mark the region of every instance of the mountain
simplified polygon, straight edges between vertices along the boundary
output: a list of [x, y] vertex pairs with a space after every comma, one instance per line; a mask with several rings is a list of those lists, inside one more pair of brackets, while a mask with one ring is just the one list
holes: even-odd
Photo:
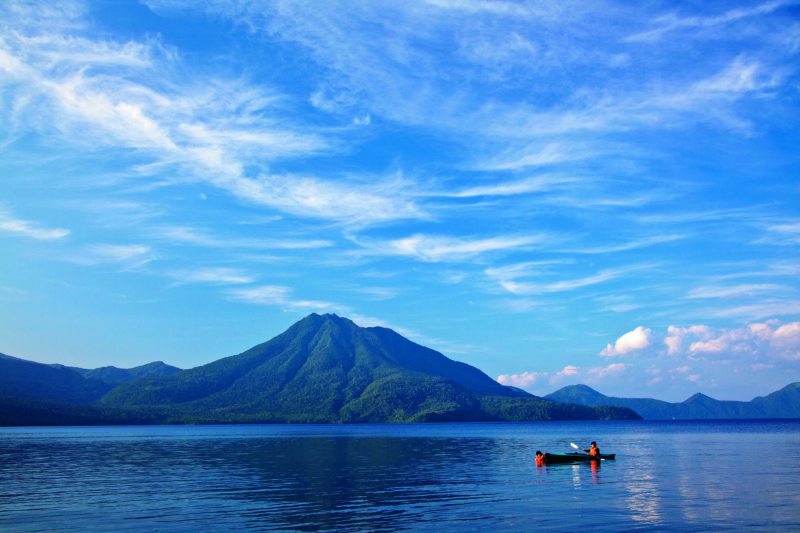
[[588, 406], [607, 405], [616, 405], [630, 408], [646, 420], [695, 419], [748, 419], [771, 418], [800, 418], [800, 383], [793, 383], [765, 397], [757, 397], [749, 402], [731, 401], [720, 401], [698, 393], [681, 403], [671, 403], [653, 399], [643, 399], [608, 397], [584, 385], [573, 385], [565, 387], [544, 397], [553, 401], [575, 403]]
[[159, 361], [128, 369], [122, 369], [112, 366], [108, 366], [95, 369], [84, 369], [76, 367], [66, 367], [62, 365], [55, 364], [50, 366], [67, 368], [79, 374], [88, 379], [96, 379], [107, 383], [116, 384], [134, 380], [143, 377], [156, 377], [170, 375], [182, 370]]
[[43, 401], [63, 402], [77, 404], [86, 404], [94, 402], [114, 387], [99, 380], [87, 379], [66, 368], [55, 368], [51, 366], [5, 356], [0, 359], [0, 396], [12, 397]]
[[[112, 384], [116, 384], [144, 377], [169, 375], [181, 371], [181, 369], [173, 366], [168, 365], [159, 361], [128, 369], [122, 369], [112, 366], [103, 367], [95, 369], [86, 369], [58, 364], [53, 364], [45, 365], [53, 368], [66, 369], [77, 373], [87, 379], [93, 379]], [[0, 353], [0, 360], [9, 360], [33, 363], [33, 362]]]
[[598, 408], [556, 403], [501, 385], [476, 368], [451, 360], [440, 353], [414, 343], [389, 329], [379, 327], [361, 328], [348, 319], [329, 314], [323, 315], [311, 314], [271, 340], [239, 354], [199, 367], [160, 377], [147, 377], [118, 385], [99, 400], [99, 405], [110, 408], [142, 410], [190, 422], [396, 422], [634, 418], [639, 417], [625, 408]]

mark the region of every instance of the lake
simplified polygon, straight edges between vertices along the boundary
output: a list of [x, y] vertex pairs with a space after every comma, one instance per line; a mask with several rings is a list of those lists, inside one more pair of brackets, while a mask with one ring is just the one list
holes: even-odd
[[[0, 532], [66, 531], [148, 531], [171, 532], [274, 531], [428, 531], [432, 532], [605, 531], [800, 531], [800, 420], [758, 421], [632, 421], [377, 425], [145, 426], [49, 428], [0, 428]], [[617, 453], [616, 461], [536, 467], [534, 451], [566, 452], [573, 441], [586, 449], [595, 439], [603, 453]]]

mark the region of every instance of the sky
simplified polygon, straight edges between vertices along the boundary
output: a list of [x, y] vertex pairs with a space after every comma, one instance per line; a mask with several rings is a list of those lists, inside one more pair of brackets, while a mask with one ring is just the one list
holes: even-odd
[[364, 326], [383, 326], [480, 369], [499, 381], [540, 395], [580, 382], [608, 395], [681, 401], [698, 392], [720, 399], [749, 400], [800, 380], [800, 8], [796, 1], [738, 2], [513, 2], [484, 0], [334, 1], [189, 0], [5, 1], [0, 12], [0, 353], [35, 361], [91, 368], [110, 365], [127, 368], [158, 360], [186, 369], [234, 354], [270, 339], [310, 313], [336, 313]]

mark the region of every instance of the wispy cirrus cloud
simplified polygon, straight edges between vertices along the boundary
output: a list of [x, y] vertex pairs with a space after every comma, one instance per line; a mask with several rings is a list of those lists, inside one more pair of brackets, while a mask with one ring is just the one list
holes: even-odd
[[21, 236], [32, 238], [38, 240], [53, 240], [62, 238], [70, 234], [70, 230], [61, 228], [56, 228], [50, 229], [41, 227], [39, 224], [29, 221], [13, 218], [10, 214], [0, 211], [0, 231]]
[[334, 246], [334, 242], [329, 240], [313, 239], [304, 240], [300, 239], [259, 239], [234, 237], [228, 238], [217, 236], [206, 230], [189, 226], [163, 226], [155, 228], [152, 232], [153, 237], [175, 244], [190, 245], [208, 247], [233, 248], [274, 249], [283, 249], [288, 250], [325, 248]]
[[208, 268], [192, 270], [176, 271], [170, 273], [170, 276], [176, 280], [172, 286], [177, 286], [186, 284], [199, 283], [224, 284], [247, 284], [256, 281], [256, 278], [239, 269], [231, 268], [219, 267], [217, 268]]
[[594, 275], [582, 278], [546, 283], [521, 282], [505, 280], [500, 281], [501, 286], [510, 292], [521, 295], [532, 294], [550, 293], [568, 291], [620, 278], [634, 272], [655, 268], [657, 265], [648, 264], [650, 265], [636, 265], [618, 268], [603, 270]]
[[510, 196], [550, 191], [555, 189], [562, 188], [564, 185], [581, 181], [581, 178], [566, 176], [538, 176], [520, 180], [473, 187], [459, 191], [431, 193], [432, 196], [438, 196], [458, 198], [470, 198], [484, 196]]
[[280, 176], [261, 175], [256, 179], [234, 177], [222, 185], [248, 201], [272, 207], [298, 216], [327, 219], [350, 225], [360, 226], [406, 219], [430, 219], [431, 215], [414, 201], [413, 182], [396, 177], [365, 184], [350, 180], [325, 180], [309, 176], [284, 175]]
[[264, 285], [255, 287], [236, 289], [232, 289], [227, 293], [230, 300], [234, 301], [250, 303], [259, 305], [276, 306], [303, 312], [321, 310], [326, 310], [343, 312], [350, 309], [329, 302], [310, 300], [295, 299], [292, 296], [294, 289], [286, 286]]
[[[170, 182], [203, 181], [224, 190], [246, 202], [267, 207], [298, 216], [362, 225], [405, 219], [422, 219], [430, 217], [406, 191], [409, 182], [393, 178], [365, 183], [347, 179], [326, 179], [316, 176], [258, 174], [253, 176], [244, 171], [247, 165], [263, 166], [264, 161], [336, 151], [335, 131], [321, 132], [292, 121], [285, 113], [280, 121], [269, 117], [281, 114], [284, 96], [242, 79], [210, 78], [202, 74], [187, 75], [179, 56], [156, 40], [123, 43], [100, 39], [92, 40], [63, 33], [48, 33], [55, 28], [36, 28], [34, 19], [27, 19], [0, 42], [0, 68], [9, 82], [8, 98], [15, 110], [14, 126], [19, 133], [39, 127], [40, 118], [47, 115], [50, 124], [57, 124], [62, 143], [90, 150], [96, 146], [137, 151], [151, 160], [132, 169], [142, 177], [172, 169]], [[23, 33], [37, 31], [36, 37], [28, 37]], [[59, 29], [69, 32], [68, 24]]]
[[485, 253], [512, 250], [529, 249], [544, 242], [545, 236], [540, 235], [526, 236], [503, 236], [487, 238], [433, 236], [418, 234], [407, 238], [385, 241], [353, 240], [364, 247], [371, 253], [381, 255], [393, 255], [410, 257], [429, 262], [436, 262], [459, 261], [472, 258]]
[[749, 296], [769, 292], [790, 290], [788, 287], [774, 284], [746, 284], [728, 287], [710, 286], [693, 289], [685, 296], [690, 299], [721, 298], [732, 298], [744, 296]]
[[490, 160], [475, 165], [475, 170], [517, 170], [525, 168], [545, 166], [563, 162], [585, 159], [597, 155], [587, 150], [579, 150], [574, 147], [567, 148], [557, 143], [551, 143], [543, 147], [536, 145], [529, 145], [520, 150], [508, 152], [494, 157]]
[[66, 261], [84, 265], [116, 264], [121, 265], [126, 269], [134, 269], [142, 266], [158, 258], [158, 255], [148, 246], [140, 244], [107, 244], [97, 244], [87, 245], [81, 253], [72, 255], [65, 258]]
[[[315, 93], [314, 104], [332, 113], [358, 115], [366, 113], [403, 124], [420, 125], [453, 132], [463, 137], [478, 134], [497, 139], [548, 139], [595, 132], [602, 133], [670, 127], [701, 121], [714, 121], [745, 132], [749, 126], [728, 104], [753, 92], [742, 84], [735, 90], [718, 91], [696, 76], [675, 74], [665, 81], [662, 75], [645, 76], [632, 85], [604, 85], [599, 93], [590, 86], [630, 59], [630, 54], [601, 52], [584, 38], [590, 27], [599, 40], [618, 42], [619, 34], [641, 26], [639, 13], [618, 5], [612, 17], [607, 8], [589, 4], [572, 5], [568, 11], [556, 6], [519, 6], [527, 16], [512, 16], [512, 10], [453, 9], [448, 5], [414, 2], [402, 5], [370, 2], [331, 3], [324, 7], [286, 3], [279, 9], [271, 3], [255, 1], [242, 6], [220, 1], [149, 0], [148, 4], [156, 11], [165, 13], [194, 8], [221, 15], [239, 24], [301, 46], [314, 60], [335, 72]], [[547, 77], [551, 83], [534, 88], [550, 103], [557, 92], [556, 104], [530, 103], [530, 94], [508, 98], [517, 87], [514, 83], [502, 94], [485, 93], [485, 80], [535, 80]], [[557, 150], [544, 148], [516, 158], [497, 158], [489, 167], [506, 170], [558, 161]], [[713, 18], [691, 21], [667, 16], [654, 28], [642, 28], [639, 36], [693, 24], [710, 25]], [[552, 89], [558, 82], [551, 77], [556, 76], [567, 86], [583, 86], [577, 94], [563, 95]], [[780, 70], [773, 64], [760, 64], [767, 79]], [[765, 4], [753, 12], [769, 14], [783, 4]], [[730, 21], [748, 15], [747, 9], [721, 16]], [[576, 69], [586, 78], [560, 77]], [[791, 50], [790, 38], [780, 52], [784, 59]], [[536, 17], [536, 26], [530, 25], [525, 17]], [[788, 35], [793, 30], [785, 25], [781, 29]], [[366, 37], [377, 34], [383, 37], [377, 40]], [[314, 23], [322, 17], [326, 25]], [[487, 17], [498, 23], [486, 24]], [[591, 63], [596, 68], [582, 68]], [[704, 77], [713, 80], [715, 73]]]
[[636, 217], [636, 221], [647, 224], [665, 224], [688, 223], [718, 221], [733, 220], [737, 219], [750, 221], [759, 220], [765, 218], [763, 206], [752, 206], [741, 208], [733, 208], [702, 211], [687, 211], [671, 213], [662, 213], [649, 215], [645, 215]]
[[555, 265], [565, 265], [570, 264], [574, 261], [567, 259], [560, 259], [556, 260], [531, 261], [511, 264], [500, 267], [491, 267], [486, 269], [485, 272], [491, 278], [506, 280], [511, 280], [522, 277], [527, 277], [540, 274]]
[[369, 287], [357, 287], [356, 291], [366, 295], [372, 300], [381, 301], [391, 299], [396, 297], [401, 293], [400, 289], [388, 287], [378, 287], [373, 286]]
[[704, 310], [705, 315], [717, 318], [735, 318], [751, 320], [758, 320], [771, 317], [780, 316], [789, 316], [800, 314], [800, 304], [795, 300], [781, 300], [770, 298], [755, 304], [745, 305], [741, 305], [729, 308]]
[[795, 219], [782, 223], [770, 225], [766, 228], [767, 235], [755, 241], [755, 243], [762, 244], [770, 244], [784, 246], [788, 246], [800, 244], [800, 222]]
[[700, 17], [696, 16], [682, 17], [675, 13], [670, 13], [659, 17], [651, 21], [655, 28], [629, 36], [624, 40], [634, 42], [657, 41], [670, 32], [689, 29], [708, 29], [732, 23], [739, 20], [771, 13], [783, 7], [798, 4], [795, 0], [777, 1], [767, 2], [748, 8], [735, 8], [715, 16]]
[[658, 244], [670, 242], [682, 239], [687, 235], [661, 235], [629, 242], [621, 244], [590, 248], [564, 250], [564, 252], [586, 254], [600, 254], [631, 250], [633, 249], [652, 246]]

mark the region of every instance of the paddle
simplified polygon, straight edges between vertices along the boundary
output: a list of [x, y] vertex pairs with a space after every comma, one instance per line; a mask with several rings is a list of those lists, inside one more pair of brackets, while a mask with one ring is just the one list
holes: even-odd
[[[576, 449], [583, 451], [581, 448], [574, 443], [570, 443], [571, 446]], [[600, 460], [606, 460], [602, 458], [601, 458]]]

